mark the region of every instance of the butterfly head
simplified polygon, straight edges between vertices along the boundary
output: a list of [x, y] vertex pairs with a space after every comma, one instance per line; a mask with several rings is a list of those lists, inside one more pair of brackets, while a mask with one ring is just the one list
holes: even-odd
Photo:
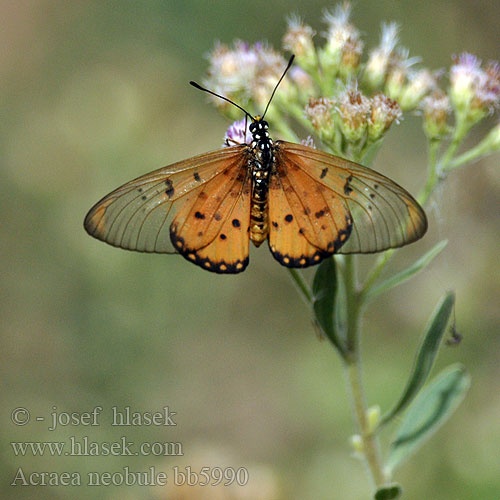
[[270, 137], [268, 132], [269, 126], [267, 121], [263, 120], [260, 116], [256, 116], [253, 120], [249, 127], [249, 130], [252, 135], [254, 141], [262, 141], [260, 140]]

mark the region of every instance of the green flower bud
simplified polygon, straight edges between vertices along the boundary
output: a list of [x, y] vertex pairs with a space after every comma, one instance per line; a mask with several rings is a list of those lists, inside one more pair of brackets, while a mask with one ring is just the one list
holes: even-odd
[[394, 23], [389, 24], [383, 24], [382, 29], [381, 40], [379, 46], [371, 51], [365, 68], [364, 75], [365, 80], [372, 89], [379, 88], [383, 85], [386, 79], [388, 69], [391, 56], [396, 46], [398, 39], [398, 26]]
[[295, 16], [293, 16], [288, 19], [288, 29], [283, 38], [283, 47], [293, 53], [296, 57], [297, 64], [308, 72], [316, 71], [317, 67], [317, 62], [313, 40], [315, 32], [310, 26], [303, 24], [301, 20]]
[[348, 142], [356, 143], [365, 137], [371, 108], [370, 100], [355, 89], [351, 89], [345, 91], [339, 98], [338, 111], [340, 116], [339, 125], [342, 133]]
[[406, 111], [409, 110], [414, 109], [424, 97], [424, 96], [437, 87], [436, 79], [430, 71], [426, 69], [423, 69], [415, 73], [411, 73], [409, 76], [409, 81], [402, 91], [398, 101], [402, 109]]
[[321, 98], [310, 98], [309, 103], [306, 105], [305, 110], [306, 115], [317, 132], [321, 140], [322, 140], [328, 143], [333, 140], [335, 133], [335, 125], [332, 114], [335, 102], [333, 99], [323, 97]]
[[376, 94], [371, 100], [371, 112], [368, 125], [368, 132], [369, 138], [373, 141], [377, 140], [384, 134], [394, 121], [398, 122], [398, 121], [402, 116], [401, 108], [397, 102], [382, 94]]
[[448, 118], [451, 112], [451, 107], [449, 98], [443, 91], [435, 91], [421, 101], [420, 108], [423, 112], [423, 125], [426, 136], [431, 139], [436, 139], [441, 138], [449, 133], [450, 128], [448, 124]]

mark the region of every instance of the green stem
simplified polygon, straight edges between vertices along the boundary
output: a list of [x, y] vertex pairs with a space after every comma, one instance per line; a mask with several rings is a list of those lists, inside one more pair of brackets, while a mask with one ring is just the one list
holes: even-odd
[[424, 188], [417, 198], [420, 203], [424, 204], [428, 199], [435, 188], [439, 180], [438, 169], [437, 157], [441, 141], [438, 139], [430, 139], [429, 144], [429, 161], [428, 176], [426, 184]]
[[463, 117], [457, 115], [457, 120], [453, 135], [452, 140], [445, 153], [439, 163], [438, 169], [440, 170], [446, 167], [451, 160], [455, 154], [463, 139], [467, 134], [470, 129], [470, 125], [468, 121]]
[[289, 273], [300, 294], [309, 306], [312, 302], [312, 293], [311, 289], [305, 280], [300, 272], [296, 269], [292, 268], [288, 268]]
[[353, 408], [359, 431], [362, 441], [364, 457], [374, 483], [377, 487], [385, 483], [385, 479], [379, 449], [378, 439], [370, 427], [367, 416], [367, 407], [364, 394], [361, 367], [360, 337], [361, 333], [361, 321], [363, 305], [357, 286], [356, 261], [354, 256], [346, 256], [344, 274], [346, 294], [347, 320], [346, 342], [347, 352], [345, 365], [347, 378], [352, 396]]
[[488, 141], [483, 141], [477, 145], [469, 150], [449, 161], [449, 163], [443, 166], [443, 172], [447, 173], [452, 170], [461, 166], [467, 163], [471, 163], [479, 160], [490, 154], [496, 152], [491, 146]]
[[392, 257], [395, 252], [395, 249], [389, 249], [378, 257], [373, 267], [365, 280], [362, 288], [360, 294], [363, 300], [365, 298], [368, 292], [372, 287]]

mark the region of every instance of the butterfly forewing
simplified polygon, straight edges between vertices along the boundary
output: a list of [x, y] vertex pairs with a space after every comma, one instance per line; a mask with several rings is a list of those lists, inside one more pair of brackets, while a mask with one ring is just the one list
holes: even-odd
[[241, 163], [244, 146], [235, 146], [200, 155], [157, 170], [131, 181], [117, 189], [102, 199], [90, 210], [85, 219], [84, 226], [89, 234], [112, 245], [127, 249], [146, 252], [169, 253], [176, 252], [170, 240], [170, 226], [178, 210], [194, 203], [205, 184], [210, 182], [219, 176], [224, 177], [224, 172]]
[[[372, 170], [362, 166], [306, 146], [280, 141], [276, 142], [276, 155], [287, 168], [284, 174], [298, 193], [304, 184], [304, 173], [313, 181], [324, 188], [321, 195], [325, 200], [332, 213], [337, 213], [336, 217], [324, 220], [331, 223], [331, 230], [338, 233], [337, 248], [335, 253], [371, 253], [402, 246], [418, 239], [425, 233], [427, 226], [425, 213], [409, 193], [388, 178]], [[334, 221], [339, 219], [339, 212], [346, 217], [344, 227], [340, 221], [335, 226]], [[313, 204], [304, 198], [303, 203], [313, 211]], [[348, 231], [348, 237], [343, 241], [341, 230]]]

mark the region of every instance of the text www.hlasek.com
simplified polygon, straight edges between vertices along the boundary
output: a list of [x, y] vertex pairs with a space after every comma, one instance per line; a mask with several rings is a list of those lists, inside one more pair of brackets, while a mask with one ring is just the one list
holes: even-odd
[[10, 442], [15, 456], [42, 456], [46, 455], [53, 456], [183, 456], [182, 442], [143, 442], [136, 445], [134, 442], [127, 441], [126, 437], [122, 436], [118, 441], [112, 442], [98, 442], [92, 441], [86, 436], [79, 438], [71, 436], [68, 442], [51, 441], [43, 442]]

